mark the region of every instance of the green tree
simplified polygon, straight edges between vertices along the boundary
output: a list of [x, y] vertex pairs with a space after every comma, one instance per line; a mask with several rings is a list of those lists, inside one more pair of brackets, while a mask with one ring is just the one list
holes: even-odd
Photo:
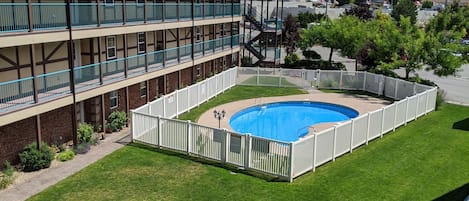
[[314, 22], [318, 23], [322, 21], [321, 20], [325, 19], [325, 15], [323, 14], [318, 14], [306, 12], [307, 13], [299, 13], [297, 17], [297, 21], [298, 21], [300, 27], [303, 28], [307, 28], [307, 25], [310, 23]]
[[415, 24], [416, 22], [417, 13], [417, 9], [412, 0], [399, 0], [397, 4], [398, 5], [395, 5], [392, 11], [391, 15], [395, 20], [399, 22], [401, 18], [400, 16], [409, 17], [412, 24]]
[[352, 8], [345, 11], [345, 15], [352, 15], [357, 17], [362, 20], [371, 20], [373, 17], [373, 15], [371, 11], [370, 12], [370, 7], [367, 5], [361, 5]]
[[287, 54], [289, 54], [295, 52], [297, 45], [298, 42], [300, 38], [298, 31], [298, 25], [296, 19], [292, 15], [288, 15], [284, 23], [284, 27], [283, 31], [284, 41], [283, 40], [286, 50]]

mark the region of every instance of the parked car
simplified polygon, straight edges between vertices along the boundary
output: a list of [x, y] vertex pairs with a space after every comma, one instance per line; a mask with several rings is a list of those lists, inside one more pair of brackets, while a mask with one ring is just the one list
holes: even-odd
[[461, 40], [461, 44], [468, 45], [469, 45], [469, 38], [466, 38]]

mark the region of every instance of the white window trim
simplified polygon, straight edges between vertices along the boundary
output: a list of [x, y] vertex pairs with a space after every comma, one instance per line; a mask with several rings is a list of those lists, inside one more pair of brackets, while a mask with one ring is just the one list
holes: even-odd
[[[147, 82], [145, 81], [143, 82], [141, 82], [140, 85], [140, 92], [139, 90], [140, 94], [140, 97], [146, 97], [147, 95]], [[142, 95], [142, 91], [143, 89], [145, 93]]]
[[222, 65], [224, 67], [226, 67], [227, 63], [226, 57], [224, 56], [225, 57], [221, 57], [223, 58]]
[[197, 65], [196, 69], [197, 75], [195, 76], [200, 77], [201, 75], [201, 70], [202, 72], [201, 68], [201, 64], [200, 64], [198, 65]]
[[[107, 36], [106, 39], [106, 56], [107, 60], [116, 59], [117, 57], [117, 47], [116, 49], [117, 44], [117, 40], [116, 36]], [[109, 47], [108, 44], [109, 46], [108, 40], [110, 39], [113, 38], [114, 40], [114, 46]], [[110, 49], [113, 48], [114, 50], [114, 54], [116, 54], [112, 57], [109, 56], [109, 49]]]
[[[141, 54], [146, 52], [146, 47], [145, 43], [146, 37], [144, 32], [138, 32], [137, 35], [137, 53]], [[144, 50], [140, 50], [140, 45], [143, 44], [144, 44], [144, 48], [145, 46]], [[143, 41], [140, 41], [140, 35], [143, 34]]]
[[225, 34], [225, 25], [224, 24], [220, 24], [220, 37], [223, 37]]
[[116, 105], [114, 106], [110, 105], [110, 109], [114, 109], [118, 107], [119, 105], [118, 91], [111, 91], [110, 93], [110, 97], [109, 97], [110, 99], [110, 103], [112, 103], [112, 99], [116, 99]]

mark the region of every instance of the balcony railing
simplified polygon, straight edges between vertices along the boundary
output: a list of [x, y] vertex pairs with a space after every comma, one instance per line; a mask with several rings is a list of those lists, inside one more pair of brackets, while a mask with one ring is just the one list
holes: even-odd
[[[170, 2], [162, 3], [134, 3], [136, 2], [120, 3], [115, 3], [111, 4], [97, 3], [70, 3], [71, 26], [75, 28], [86, 26], [96, 27], [97, 26], [112, 26], [128, 24], [142, 24], [146, 22], [155, 23], [161, 22], [184, 21], [189, 21], [193, 19], [205, 19], [219, 17], [240, 16], [240, 7], [239, 3], [174, 3]], [[66, 13], [67, 7], [65, 3], [31, 3], [31, 12], [28, 8], [28, 3], [0, 3], [0, 33], [15, 32], [21, 32], [33, 30], [55, 29], [54, 30], [66, 29], [67, 24]], [[32, 17], [31, 26], [29, 23], [29, 11]]]
[[[189, 44], [182, 46], [127, 57], [76, 67], [73, 69], [74, 75], [75, 90], [78, 92], [98, 87], [103, 84], [107, 84], [149, 72], [173, 66], [184, 62], [191, 61], [193, 56], [202, 56], [214, 54], [222, 49], [227, 49], [231, 46], [239, 46], [239, 35], [234, 35], [207, 41], [194, 43], [195, 45]], [[35, 103], [35, 89], [38, 97], [38, 101], [43, 101], [68, 95], [71, 93], [70, 86], [71, 82], [69, 69], [44, 74], [5, 82], [0, 82], [0, 114], [5, 112], [22, 108]], [[34, 86], [34, 78], [36, 81], [36, 89]]]

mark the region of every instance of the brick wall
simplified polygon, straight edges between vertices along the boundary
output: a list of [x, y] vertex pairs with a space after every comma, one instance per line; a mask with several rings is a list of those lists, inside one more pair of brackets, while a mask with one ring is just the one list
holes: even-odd
[[182, 86], [186, 86], [184, 87], [191, 85], [193, 82], [193, 68], [195, 67], [191, 67], [181, 70], [181, 82]]
[[110, 109], [110, 93], [106, 93], [104, 96], [105, 113], [105, 117], [107, 120], [108, 115], [114, 111], [124, 111], [124, 113], [126, 109], [125, 88], [123, 88], [118, 90], [118, 105], [116, 108], [112, 109]]
[[[154, 100], [157, 95], [158, 81], [159, 78], [154, 78], [149, 81], [149, 97], [150, 102]], [[161, 89], [160, 87], [159, 89]]]
[[140, 83], [137, 84], [133, 85], [132, 85], [128, 87], [129, 93], [129, 105], [130, 109], [135, 109], [147, 103], [147, 100], [146, 102], [147, 97], [145, 96], [142, 97], [140, 93]]
[[167, 74], [166, 77], [166, 86], [167, 92], [168, 94], [178, 89], [178, 81], [179, 83], [178, 76], [178, 72], [172, 72], [174, 73]]
[[72, 140], [72, 106], [66, 106], [58, 109], [47, 112], [40, 115], [41, 125], [41, 132], [42, 140], [50, 145], [53, 144], [61, 144], [70, 140]]
[[36, 141], [36, 126], [35, 122], [36, 117], [32, 117], [13, 123], [0, 127], [0, 161], [3, 165], [3, 161], [7, 160], [13, 163], [19, 162], [18, 154], [24, 147], [26, 145]]

